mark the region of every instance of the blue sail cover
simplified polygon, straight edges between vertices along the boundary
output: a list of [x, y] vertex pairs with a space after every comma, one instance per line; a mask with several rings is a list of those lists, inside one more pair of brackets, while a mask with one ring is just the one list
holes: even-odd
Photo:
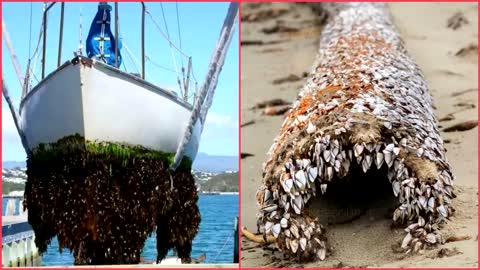
[[[98, 10], [92, 22], [86, 42], [86, 46], [87, 56], [90, 58], [95, 58], [115, 67], [115, 38], [111, 30], [111, 20], [110, 11], [112, 10], [111, 6], [104, 2], [98, 4]], [[116, 68], [120, 67], [122, 59], [120, 52], [121, 46], [121, 40], [118, 41], [118, 62]]]

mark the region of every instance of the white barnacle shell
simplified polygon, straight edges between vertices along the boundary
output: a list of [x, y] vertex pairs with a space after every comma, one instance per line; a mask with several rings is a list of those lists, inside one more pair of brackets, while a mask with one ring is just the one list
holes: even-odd
[[285, 191], [285, 192], [290, 193], [293, 186], [293, 181], [292, 179], [288, 179], [284, 181], [282, 185]]
[[333, 177], [333, 168], [329, 166], [327, 168], [327, 175], [326, 173], [327, 179], [325, 180], [330, 181]]
[[363, 144], [360, 144], [358, 143], [354, 145], [354, 151], [355, 157], [357, 157], [361, 156], [361, 155], [363, 152], [364, 148]]
[[326, 162], [329, 162], [331, 157], [331, 152], [329, 150], [325, 150], [323, 153], [323, 156]]
[[425, 223], [425, 219], [423, 217], [419, 216], [418, 221], [418, 223], [420, 227], [424, 227]]
[[326, 249], [324, 248], [322, 248], [318, 250], [317, 253], [317, 257], [321, 260], [323, 261], [325, 259], [326, 253]]
[[441, 206], [437, 207], [438, 212], [444, 217], [446, 218], [448, 216], [447, 211], [444, 205], [439, 205]]
[[322, 184], [320, 185], [322, 194], [324, 194], [326, 192], [327, 188], [327, 184]]
[[304, 190], [305, 186], [307, 182], [307, 180], [305, 174], [303, 170], [300, 170], [296, 172], [295, 177], [295, 183], [299, 189], [300, 190]]
[[271, 204], [269, 205], [263, 206], [262, 209], [264, 212], [269, 213], [274, 211], [277, 210], [278, 206], [275, 204]]
[[299, 233], [298, 229], [296, 225], [292, 223], [289, 230], [290, 230], [291, 233], [295, 238], [299, 238]]
[[307, 128], [306, 130], [308, 134], [311, 134], [315, 132], [316, 131], [316, 127], [310, 122], [308, 122]]
[[292, 252], [295, 253], [297, 252], [298, 248], [298, 239], [295, 239], [291, 240], [290, 244]]
[[436, 238], [434, 234], [433, 233], [429, 233], [428, 235], [427, 233], [426, 240], [427, 242], [431, 244], [435, 244], [436, 242]]
[[405, 237], [402, 242], [401, 247], [404, 249], [409, 245], [412, 240], [413, 237], [412, 236], [409, 232]]
[[281, 226], [278, 222], [277, 224], [273, 225], [271, 231], [272, 229], [272, 233], [275, 238], [278, 238], [279, 234], [281, 230]]
[[288, 222], [286, 218], [285, 217], [281, 219], [280, 224], [282, 228], [287, 228], [288, 226]]
[[392, 184], [392, 186], [395, 198], [396, 197], [398, 197], [398, 195], [400, 192], [400, 183], [397, 181], [393, 181]]
[[268, 221], [265, 223], [265, 232], [268, 234], [271, 230], [274, 224], [272, 222]]
[[318, 175], [318, 168], [316, 167], [312, 167], [308, 169], [308, 177], [310, 181], [310, 182], [314, 182]]
[[382, 152], [378, 152], [375, 157], [375, 164], [377, 165], [377, 169], [380, 169], [382, 166], [384, 159], [383, 154]]

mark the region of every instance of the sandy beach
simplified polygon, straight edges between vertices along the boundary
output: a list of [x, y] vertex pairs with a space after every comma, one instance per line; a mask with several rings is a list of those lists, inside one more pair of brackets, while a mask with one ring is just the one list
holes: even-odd
[[[405, 236], [401, 228], [390, 229], [391, 219], [381, 214], [366, 215], [347, 223], [327, 226], [327, 235], [333, 252], [323, 261], [304, 263], [286, 259], [278, 252], [273, 244], [265, 247], [242, 238], [241, 267], [446, 267], [478, 267], [478, 159], [478, 127], [458, 132], [443, 132], [444, 129], [459, 123], [478, 120], [477, 21], [477, 3], [391, 3], [390, 8], [396, 25], [400, 31], [408, 51], [423, 71], [433, 97], [442, 137], [448, 152], [447, 156], [456, 176], [455, 189], [457, 197], [453, 202], [456, 213], [442, 230], [443, 235], [467, 235], [469, 240], [450, 242], [435, 249], [425, 250], [421, 254], [405, 255], [391, 247]], [[309, 5], [289, 3], [242, 3], [242, 57], [241, 61], [242, 99], [242, 114], [241, 223], [255, 233], [257, 209], [255, 195], [262, 181], [262, 164], [267, 158], [266, 154], [279, 130], [284, 118], [282, 113], [289, 105], [282, 105], [258, 109], [260, 103], [274, 99], [292, 102], [306, 79], [306, 75], [310, 70], [316, 53], [321, 32], [321, 23], [318, 16]], [[448, 27], [448, 20], [459, 11], [468, 22], [457, 27]]]

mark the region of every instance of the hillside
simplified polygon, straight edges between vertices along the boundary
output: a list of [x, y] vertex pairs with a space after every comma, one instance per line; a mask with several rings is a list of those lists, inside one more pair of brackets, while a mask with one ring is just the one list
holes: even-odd
[[[201, 171], [193, 170], [192, 173], [198, 186], [200, 186], [202, 191], [238, 192], [238, 172], [233, 173], [229, 171], [218, 173], [206, 171]], [[5, 167], [2, 171], [2, 178], [3, 194], [7, 194], [12, 191], [20, 190], [24, 190], [26, 179], [27, 181], [26, 168], [5, 169]]]
[[201, 184], [201, 190], [203, 191], [216, 192], [238, 192], [238, 185], [239, 187], [238, 178], [238, 172], [234, 172], [236, 173], [223, 173], [212, 176], [211, 178], [204, 183]]
[[[201, 171], [217, 173], [228, 171], [238, 171], [238, 156], [227, 156], [209, 155], [205, 153], [198, 153], [196, 158], [192, 166], [194, 170]], [[1, 168], [6, 169], [22, 168], [26, 167], [26, 163], [23, 161], [4, 161]]]
[[23, 191], [25, 188], [25, 184], [23, 183], [17, 183], [6, 181], [2, 181], [2, 194], [4, 195], [8, 194], [12, 191]]
[[193, 164], [193, 169], [200, 171], [212, 172], [216, 173], [228, 171], [238, 171], [238, 156], [223, 156], [209, 155], [205, 153], [198, 153], [196, 158]]

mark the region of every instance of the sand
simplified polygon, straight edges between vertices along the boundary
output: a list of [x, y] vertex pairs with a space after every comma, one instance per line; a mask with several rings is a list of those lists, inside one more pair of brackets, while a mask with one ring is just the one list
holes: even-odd
[[[317, 49], [321, 26], [316, 15], [308, 5], [289, 3], [242, 3], [242, 17], [256, 22], [242, 22], [242, 104], [241, 123], [255, 122], [242, 127], [242, 152], [254, 155], [242, 158], [241, 223], [251, 231], [256, 231], [256, 221], [257, 207], [255, 201], [255, 194], [262, 181], [262, 164], [267, 158], [266, 154], [283, 121], [283, 115], [274, 116], [262, 115], [263, 109], [251, 110], [254, 105], [277, 97], [292, 102], [306, 79], [301, 75], [310, 70]], [[432, 250], [426, 250], [421, 254], [407, 255], [395, 252], [393, 246], [404, 237], [402, 228], [390, 228], [391, 221], [382, 210], [369, 212], [350, 222], [327, 226], [327, 236], [333, 249], [332, 253], [325, 261], [306, 263], [283, 259], [273, 245], [263, 248], [242, 238], [241, 267], [460, 267], [478, 267], [478, 225], [478, 168], [477, 164], [478, 144], [478, 127], [462, 132], [440, 133], [446, 142], [447, 155], [457, 178], [455, 184], [457, 198], [453, 201], [457, 212], [442, 231], [445, 235], [460, 234], [470, 236], [469, 240], [451, 242]], [[441, 129], [466, 121], [478, 119], [477, 50], [477, 3], [391, 3], [390, 7], [396, 24], [406, 44], [407, 49], [422, 69], [434, 98], [437, 118], [443, 118], [452, 112], [454, 119], [440, 122]], [[447, 20], [458, 11], [462, 12], [469, 22], [455, 30], [447, 27]], [[272, 14], [268, 17], [244, 17], [259, 11], [285, 9], [284, 14]], [[277, 23], [284, 26], [281, 33], [265, 34], [262, 29], [271, 30]], [[274, 80], [290, 77], [294, 80], [274, 84]], [[461, 48], [465, 48], [460, 56], [455, 55]], [[295, 33], [287, 27], [301, 29]]]

